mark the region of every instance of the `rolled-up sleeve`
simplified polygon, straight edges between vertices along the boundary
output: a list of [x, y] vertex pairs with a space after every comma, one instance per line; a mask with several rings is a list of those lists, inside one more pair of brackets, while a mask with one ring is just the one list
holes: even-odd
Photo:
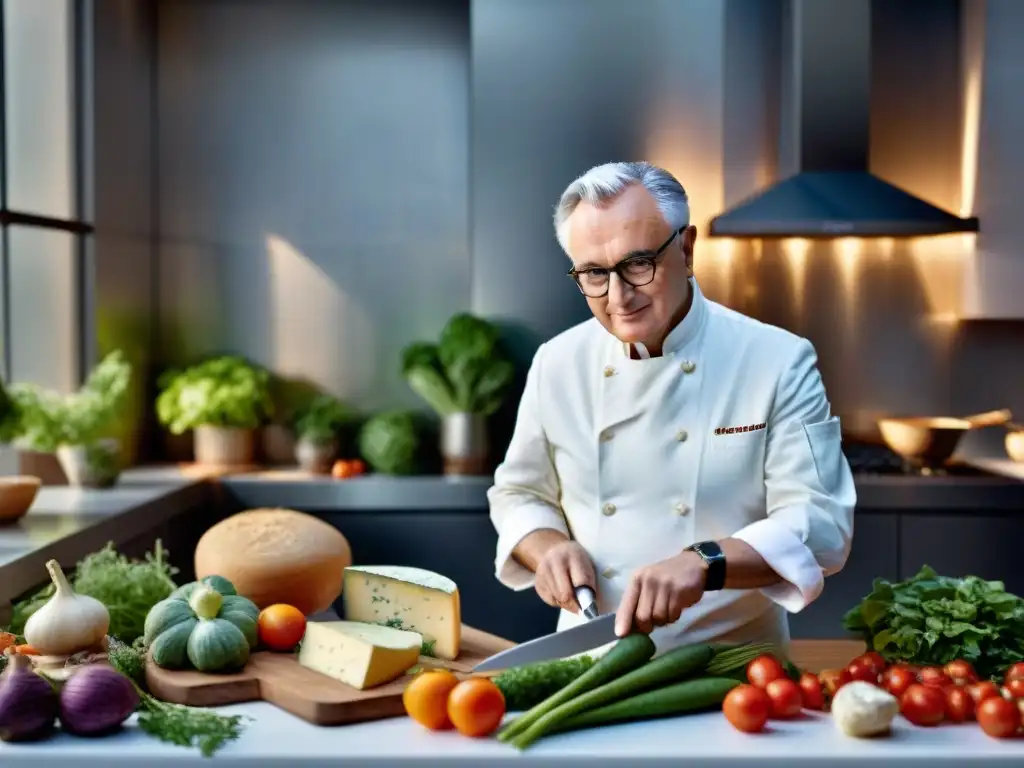
[[491, 520], [498, 534], [495, 568], [498, 581], [517, 591], [533, 586], [534, 574], [514, 559], [511, 552], [530, 533], [543, 529], [552, 529], [568, 535], [568, 530], [559, 505], [559, 481], [552, 461], [551, 448], [543, 429], [540, 392], [544, 349], [543, 344], [533, 358], [519, 407], [515, 429], [504, 460], [495, 471], [494, 483], [487, 493]]
[[765, 461], [767, 517], [745, 527], [732, 536], [750, 545], [782, 579], [780, 583], [761, 589], [767, 596], [790, 612], [798, 612], [815, 600], [822, 592], [825, 577], [841, 570], [849, 554], [853, 532], [856, 495], [852, 474], [841, 447], [840, 419], [831, 415], [830, 407], [817, 365], [817, 358], [811, 342], [801, 340], [795, 358], [780, 378], [768, 426]]

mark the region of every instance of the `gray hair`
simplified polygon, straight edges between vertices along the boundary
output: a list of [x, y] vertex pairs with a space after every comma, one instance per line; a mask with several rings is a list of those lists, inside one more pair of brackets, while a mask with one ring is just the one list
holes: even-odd
[[567, 221], [580, 203], [585, 202], [595, 205], [612, 200], [630, 186], [640, 184], [653, 196], [665, 221], [675, 230], [688, 226], [690, 215], [687, 195], [683, 187], [672, 174], [647, 162], [611, 162], [592, 168], [569, 185], [559, 199], [554, 216], [554, 224], [557, 238], [562, 249], [568, 253], [565, 237]]

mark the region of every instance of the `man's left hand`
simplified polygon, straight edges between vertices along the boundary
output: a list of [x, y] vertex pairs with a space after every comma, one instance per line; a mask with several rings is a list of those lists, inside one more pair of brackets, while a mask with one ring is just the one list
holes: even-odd
[[684, 609], [697, 603], [703, 597], [707, 565], [699, 555], [691, 551], [686, 551], [678, 555], [638, 570], [634, 573], [617, 611], [615, 627], [616, 634], [621, 637], [633, 630], [649, 634], [654, 628], [676, 622]]

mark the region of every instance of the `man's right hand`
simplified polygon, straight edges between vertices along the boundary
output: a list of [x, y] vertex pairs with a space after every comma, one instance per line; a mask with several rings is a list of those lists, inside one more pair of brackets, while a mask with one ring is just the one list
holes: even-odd
[[574, 541], [566, 540], [553, 545], [543, 554], [538, 563], [535, 574], [535, 589], [543, 601], [549, 605], [567, 610], [573, 613], [579, 613], [580, 607], [575, 595], [575, 587], [586, 586], [596, 589], [596, 580], [592, 561], [584, 548]]

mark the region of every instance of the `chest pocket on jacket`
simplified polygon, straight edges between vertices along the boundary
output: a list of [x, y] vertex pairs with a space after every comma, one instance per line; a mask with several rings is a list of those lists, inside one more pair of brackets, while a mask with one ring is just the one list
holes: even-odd
[[762, 455], [767, 434], [766, 429], [759, 429], [754, 431], [724, 434], [712, 434], [709, 439], [709, 447], [712, 452], [719, 453], [723, 452], [734, 453], [750, 453], [757, 452]]

